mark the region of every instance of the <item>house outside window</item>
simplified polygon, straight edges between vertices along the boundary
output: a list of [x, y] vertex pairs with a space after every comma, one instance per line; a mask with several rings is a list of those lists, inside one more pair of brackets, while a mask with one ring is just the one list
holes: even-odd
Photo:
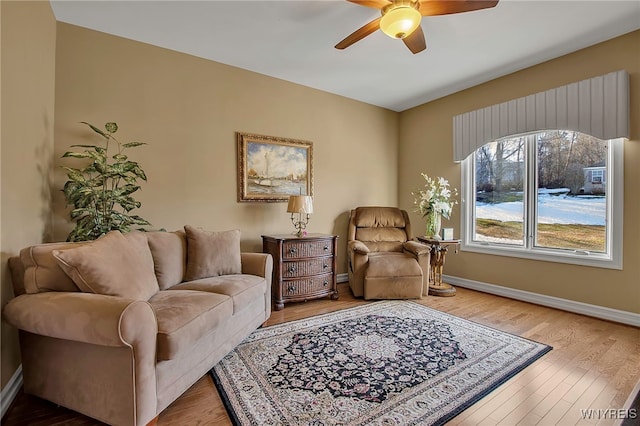
[[622, 269], [622, 139], [606, 141], [578, 132], [563, 130], [552, 130], [508, 137], [481, 146], [462, 163], [462, 250], [593, 266]]
[[601, 166], [586, 167], [584, 170], [585, 183], [584, 184], [580, 191], [583, 194], [603, 194], [606, 190], [606, 166], [600, 165]]

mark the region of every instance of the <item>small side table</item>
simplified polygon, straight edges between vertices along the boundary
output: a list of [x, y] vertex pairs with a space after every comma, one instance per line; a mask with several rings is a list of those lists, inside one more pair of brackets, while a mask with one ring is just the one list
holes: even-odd
[[453, 246], [456, 254], [461, 240], [444, 240], [419, 236], [415, 238], [420, 242], [427, 244], [431, 246], [430, 270], [429, 279], [429, 295], [440, 296], [454, 296], [456, 292], [455, 288], [449, 284], [442, 282], [442, 277], [446, 254], [450, 246]]

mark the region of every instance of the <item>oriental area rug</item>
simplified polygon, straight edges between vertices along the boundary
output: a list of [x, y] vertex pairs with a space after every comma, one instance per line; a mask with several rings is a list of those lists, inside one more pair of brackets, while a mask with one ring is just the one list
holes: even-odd
[[550, 350], [548, 346], [431, 309], [412, 301], [384, 301], [259, 329], [216, 365], [211, 373], [231, 418], [235, 425], [440, 425], [450, 420]]

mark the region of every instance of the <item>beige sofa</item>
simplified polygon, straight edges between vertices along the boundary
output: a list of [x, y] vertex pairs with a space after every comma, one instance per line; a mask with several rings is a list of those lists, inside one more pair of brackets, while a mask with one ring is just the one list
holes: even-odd
[[3, 310], [4, 319], [19, 329], [24, 385], [24, 391], [113, 425], [144, 425], [157, 419], [157, 415], [207, 372], [240, 342], [269, 318], [271, 310], [270, 292], [273, 263], [270, 254], [240, 252], [240, 231], [208, 232], [185, 225], [185, 232], [132, 232], [124, 235], [114, 231], [91, 243], [62, 243], [42, 244], [26, 248], [9, 260], [16, 296]]

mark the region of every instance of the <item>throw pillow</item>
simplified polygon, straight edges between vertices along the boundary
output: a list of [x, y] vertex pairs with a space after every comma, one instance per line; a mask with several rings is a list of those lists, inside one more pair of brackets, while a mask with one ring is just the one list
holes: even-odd
[[187, 243], [185, 233], [183, 230], [172, 232], [155, 231], [146, 233], [147, 240], [153, 257], [155, 273], [161, 290], [165, 290], [183, 281], [186, 268], [187, 250], [186, 245]]
[[112, 231], [94, 241], [72, 249], [62, 250], [54, 250], [53, 255], [63, 270], [83, 292], [116, 296], [137, 300], [147, 300], [159, 291], [158, 283], [154, 273], [154, 266], [152, 257], [145, 234], [136, 230], [124, 235], [118, 231]]
[[187, 237], [187, 264], [185, 276], [185, 281], [190, 281], [198, 279], [222, 275], [233, 274], [241, 274], [240, 230], [234, 230], [218, 232], [207, 231], [187, 225], [183, 226]]

